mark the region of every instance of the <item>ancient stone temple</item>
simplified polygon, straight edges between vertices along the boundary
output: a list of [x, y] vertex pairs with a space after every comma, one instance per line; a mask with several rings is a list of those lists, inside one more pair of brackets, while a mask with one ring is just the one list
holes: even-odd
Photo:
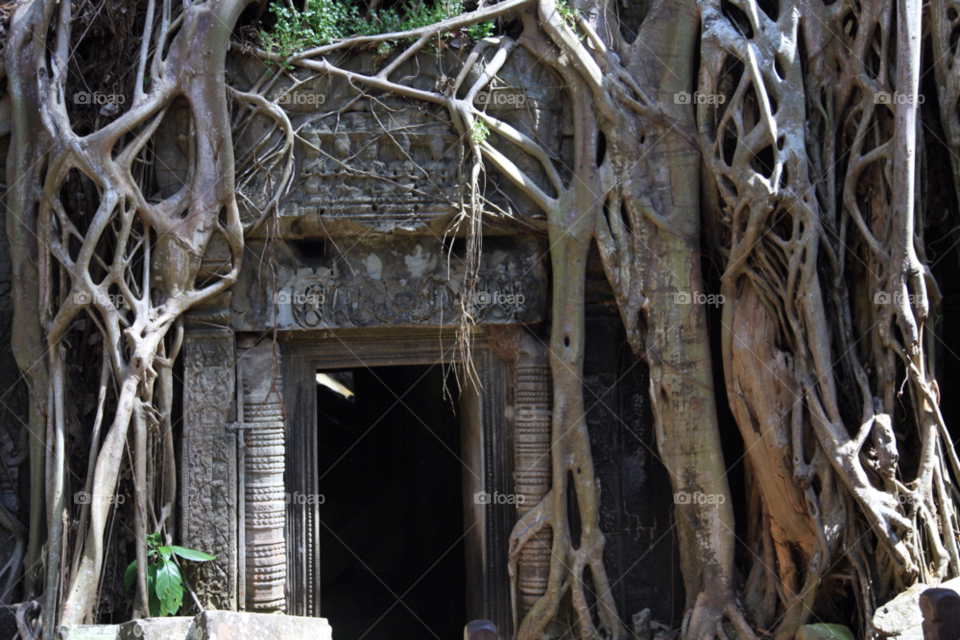
[[[181, 508], [179, 527], [183, 544], [217, 556], [192, 578], [202, 607], [328, 618], [338, 639], [422, 637], [426, 628], [456, 638], [470, 619], [490, 619], [505, 638], [546, 587], [551, 553], [549, 530], [524, 548], [519, 562], [514, 612], [507, 569], [508, 539], [516, 518], [532, 508], [549, 489], [552, 391], [548, 348], [550, 263], [543, 221], [523, 195], [505, 181], [485, 198], [498, 213], [485, 225], [471, 299], [465, 301], [469, 254], [461, 212], [459, 137], [443, 115], [389, 98], [362, 97], [347, 83], [306, 76], [285, 101], [297, 132], [293, 187], [280, 206], [279, 220], [260, 225], [248, 240], [241, 278], [228, 294], [187, 315], [182, 363]], [[605, 556], [619, 610], [627, 617], [645, 607], [668, 624], [683, 607], [682, 588], [670, 522], [671, 486], [659, 462], [645, 394], [647, 369], [628, 349], [613, 298], [594, 254], [587, 296], [588, 356], [583, 380], [606, 544]], [[570, 113], [552, 74], [521, 51], [499, 76], [523, 91], [524, 100], [488, 99], [499, 118], [545, 143], [560, 159], [572, 152]], [[185, 178], [189, 121], [173, 111], [158, 132], [161, 192], [173, 192]], [[254, 85], [264, 73], [263, 63], [235, 54], [229, 64], [232, 86]], [[418, 82], [430, 87], [443, 80], [444, 57], [422, 56], [407, 63]], [[267, 189], [239, 173], [237, 183], [249, 222]], [[212, 242], [201, 272], [212, 277], [230, 261], [225, 248]], [[464, 307], [475, 319], [468, 352], [456, 340]], [[255, 125], [241, 137], [238, 158], [261, 142]], [[350, 61], [359, 71], [375, 63], [366, 53]]]

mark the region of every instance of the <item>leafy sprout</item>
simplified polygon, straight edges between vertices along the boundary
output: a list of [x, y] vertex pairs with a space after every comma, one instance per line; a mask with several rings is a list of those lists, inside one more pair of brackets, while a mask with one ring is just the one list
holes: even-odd
[[[154, 533], [147, 536], [148, 559], [147, 575], [149, 612], [151, 617], [164, 617], [176, 614], [182, 605], [183, 593], [183, 581], [179, 566], [174, 556], [193, 562], [207, 562], [215, 559], [215, 557], [197, 550], [174, 545], [161, 547], [161, 533]], [[136, 582], [137, 572], [137, 561], [135, 560], [127, 566], [124, 577], [125, 590], [130, 590]]]
[[479, 144], [485, 141], [491, 133], [486, 123], [480, 119], [475, 119], [472, 125], [471, 137], [475, 143]]
[[571, 6], [567, 0], [556, 0], [556, 10], [570, 29], [576, 31], [576, 25], [580, 15], [579, 10]]

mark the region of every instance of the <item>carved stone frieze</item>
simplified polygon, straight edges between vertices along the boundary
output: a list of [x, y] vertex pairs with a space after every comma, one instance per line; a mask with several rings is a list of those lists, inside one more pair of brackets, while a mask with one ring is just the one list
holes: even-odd
[[454, 212], [458, 206], [452, 199], [459, 193], [455, 146], [459, 138], [455, 130], [418, 110], [407, 109], [391, 113], [347, 112], [336, 125], [336, 130], [322, 122], [304, 127], [299, 186], [288, 199], [284, 214], [293, 216], [314, 215], [353, 219], [380, 231], [397, 227], [413, 229], [421, 225], [424, 219]]
[[[262, 266], [252, 261], [245, 263], [241, 281], [249, 285], [235, 288], [231, 324], [237, 330], [260, 331], [275, 324], [281, 330], [369, 327], [380, 326], [454, 326], [459, 322], [464, 264], [461, 256], [449, 256], [439, 240], [395, 237], [355, 241], [344, 254], [324, 256], [312, 262], [297, 254], [295, 244], [274, 248], [274, 274], [256, 273]], [[536, 243], [508, 238], [487, 241], [476, 282], [475, 295], [467, 307], [478, 324], [527, 324], [542, 321], [545, 315], [546, 275]]]
[[181, 529], [182, 545], [214, 555], [216, 560], [191, 568], [190, 583], [203, 608], [235, 610], [237, 589], [236, 454], [235, 438], [226, 428], [234, 413], [235, 355], [234, 335], [231, 331], [210, 329], [198, 330], [188, 329], [185, 333], [183, 348], [184, 374], [183, 405]]
[[[444, 108], [386, 94], [360, 96], [356, 86], [344, 79], [308, 71], [294, 71], [272, 82], [267, 96], [285, 110], [296, 133], [293, 185], [281, 204], [276, 227], [256, 233], [293, 237], [362, 235], [371, 231], [436, 236], [454, 233], [463, 199], [470, 200], [462, 187], [462, 176], [471, 160], [461, 134]], [[552, 70], [536, 57], [519, 48], [511, 55], [493, 82], [476, 95], [475, 105], [544, 145], [562, 168], [572, 166], [572, 117], [564, 102], [563, 84]], [[508, 234], [545, 217], [535, 203], [489, 164], [481, 188], [485, 198], [487, 234]], [[445, 51], [415, 56], [395, 71], [411, 87], [430, 91], [453, 83], [447, 75], [463, 53], [456, 50], [465, 43], [453, 42]], [[246, 225], [259, 218], [280, 175], [266, 171], [239, 181], [241, 217]], [[165, 150], [162, 184], [170, 190], [184, 181], [185, 151], [176, 146], [189, 120], [170, 118], [175, 131], [164, 132]], [[270, 117], [255, 116], [251, 125], [238, 135], [236, 150], [238, 157], [281, 141]], [[242, 89], [259, 83], [265, 70], [262, 61], [237, 53], [227, 59], [231, 85]], [[552, 189], [540, 163], [511, 144], [504, 144], [501, 151], [544, 190]], [[347, 58], [336, 56], [337, 66], [373, 76], [388, 62], [370, 52], [360, 52]], [[479, 77], [471, 71], [457, 93], [462, 99]], [[459, 234], [463, 235], [467, 225], [460, 225]]]

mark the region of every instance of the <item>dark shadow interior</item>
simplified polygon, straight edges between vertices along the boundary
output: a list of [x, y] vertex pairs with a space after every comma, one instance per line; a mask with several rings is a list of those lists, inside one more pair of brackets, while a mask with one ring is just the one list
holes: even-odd
[[459, 422], [450, 399], [443, 396], [444, 373], [440, 365], [367, 368], [318, 372], [317, 392], [319, 489], [325, 500], [319, 507], [321, 543], [320, 561], [321, 615], [329, 620], [337, 640], [428, 638], [460, 637], [465, 622], [465, 568]]

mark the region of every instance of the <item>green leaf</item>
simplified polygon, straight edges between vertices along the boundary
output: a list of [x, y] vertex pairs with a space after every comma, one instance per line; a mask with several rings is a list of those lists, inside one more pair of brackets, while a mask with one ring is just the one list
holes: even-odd
[[170, 580], [166, 591], [161, 598], [161, 603], [164, 609], [172, 615], [176, 614], [182, 604], [183, 593], [182, 578], [181, 572], [175, 562], [164, 563], [165, 568]]
[[125, 590], [129, 591], [134, 584], [135, 584], [136, 578], [137, 561], [133, 560], [128, 566], [125, 572], [124, 578], [124, 582]]
[[172, 548], [169, 546], [163, 546], [158, 548], [158, 551], [161, 557], [165, 560], [170, 560], [172, 556]]
[[166, 617], [167, 613], [163, 608], [160, 602], [152, 590], [149, 591], [148, 598], [148, 604], [151, 617]]
[[160, 546], [161, 542], [161, 534], [158, 532], [147, 535], [146, 539], [148, 549], [153, 550]]
[[161, 565], [158, 567], [156, 575], [155, 591], [158, 598], [162, 602], [173, 578], [169, 569], [172, 563], [166, 560], [163, 560]]
[[169, 587], [162, 602], [163, 607], [172, 615], [176, 615], [182, 605], [183, 593], [183, 586], [178, 582], [173, 582]]
[[148, 587], [148, 605], [151, 617], [165, 617], [166, 613], [162, 611], [162, 607], [160, 602], [155, 593], [156, 576], [159, 565], [155, 564], [148, 565], [147, 575]]
[[203, 562], [215, 560], [215, 556], [213, 556], [197, 550], [176, 546], [172, 546], [171, 549], [176, 555], [187, 560], [198, 562]]

